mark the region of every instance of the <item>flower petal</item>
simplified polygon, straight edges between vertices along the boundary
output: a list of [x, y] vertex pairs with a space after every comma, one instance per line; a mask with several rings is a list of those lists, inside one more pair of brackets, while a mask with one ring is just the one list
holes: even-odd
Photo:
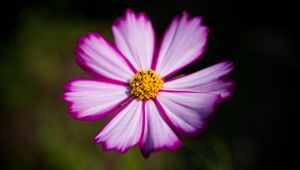
[[145, 14], [141, 13], [137, 16], [132, 10], [127, 10], [124, 18], [119, 18], [114, 24], [112, 28], [115, 41], [115, 43], [118, 48], [128, 59], [134, 66], [137, 70], [142, 69], [150, 69], [155, 46], [155, 34], [151, 22]]
[[165, 121], [161, 115], [160, 111], [156, 105], [152, 100], [149, 100], [145, 102], [145, 107], [144, 111], [146, 123], [145, 124], [145, 129], [143, 137], [141, 143], [141, 150], [144, 157], [148, 157], [152, 151], [158, 151], [163, 149], [174, 150], [183, 144], [181, 140], [177, 135], [169, 126]]
[[222, 99], [228, 98], [232, 93], [235, 83], [234, 81], [226, 77], [226, 75], [230, 73], [234, 68], [233, 63], [231, 62], [224, 61], [199, 71], [192, 74], [171, 80], [164, 83], [164, 87], [163, 90], [166, 90], [173, 91], [171, 90], [180, 91], [201, 92], [218, 94], [220, 95]]
[[143, 129], [142, 128], [143, 121], [142, 112], [142, 101], [135, 99], [125, 105], [121, 110], [113, 116], [113, 117], [95, 138], [95, 143], [103, 145], [104, 150], [115, 150], [121, 153], [126, 152], [129, 148], [134, 146], [140, 141], [142, 134]]
[[90, 33], [84, 37], [80, 37], [78, 40], [78, 46], [75, 50], [76, 55], [78, 64], [84, 68], [87, 72], [94, 76], [111, 80], [115, 82], [126, 84], [129, 80], [136, 72], [127, 60], [118, 51], [114, 46], [103, 38], [100, 34], [96, 33]]
[[126, 86], [123, 86], [100, 81], [101, 80], [79, 79], [75, 79], [65, 84], [65, 91], [63, 95], [64, 100], [68, 103], [69, 112], [74, 119], [83, 120], [95, 120], [103, 117], [110, 113], [120, 106], [124, 102], [128, 99], [127, 88]]
[[187, 136], [198, 134], [205, 126], [205, 121], [208, 117], [214, 110], [215, 106], [219, 99], [219, 95], [203, 93], [183, 92], [168, 92], [160, 91], [157, 95], [156, 100], [157, 104], [165, 114], [167, 116], [166, 118], [176, 129], [180, 133], [184, 135], [189, 135]]
[[197, 60], [204, 51], [204, 48], [206, 43], [208, 32], [208, 28], [201, 25], [201, 18], [199, 17], [189, 18], [188, 13], [184, 12], [182, 18], [175, 17], [163, 37], [158, 55], [157, 61], [154, 63], [153, 68], [160, 74], [165, 77], [167, 77], [173, 74], [182, 68], [194, 61]]

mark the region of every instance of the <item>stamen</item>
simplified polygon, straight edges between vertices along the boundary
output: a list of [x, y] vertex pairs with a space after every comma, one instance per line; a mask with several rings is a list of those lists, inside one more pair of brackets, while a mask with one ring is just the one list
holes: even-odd
[[157, 93], [163, 86], [163, 81], [162, 77], [158, 74], [156, 74], [154, 70], [150, 69], [146, 70], [139, 70], [136, 74], [130, 81], [131, 90], [131, 94], [135, 95], [138, 98], [142, 100], [147, 100], [155, 97]]

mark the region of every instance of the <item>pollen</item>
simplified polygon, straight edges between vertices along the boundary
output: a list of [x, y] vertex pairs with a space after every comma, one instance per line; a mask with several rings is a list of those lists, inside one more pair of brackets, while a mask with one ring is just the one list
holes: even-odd
[[135, 95], [138, 98], [142, 100], [146, 100], [154, 98], [159, 90], [163, 87], [163, 81], [162, 77], [158, 74], [156, 74], [154, 70], [150, 69], [146, 70], [141, 70], [143, 69], [139, 70], [138, 71], [134, 77], [130, 80], [131, 92], [131, 94]]

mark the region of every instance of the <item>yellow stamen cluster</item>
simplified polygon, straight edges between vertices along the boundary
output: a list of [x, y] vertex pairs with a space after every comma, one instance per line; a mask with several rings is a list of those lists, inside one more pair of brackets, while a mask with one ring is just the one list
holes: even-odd
[[156, 74], [154, 70], [150, 69], [146, 70], [139, 70], [136, 74], [130, 81], [131, 90], [131, 94], [135, 95], [137, 97], [142, 100], [147, 100], [155, 97], [158, 91], [162, 88], [163, 84], [163, 80], [161, 76], [158, 74]]

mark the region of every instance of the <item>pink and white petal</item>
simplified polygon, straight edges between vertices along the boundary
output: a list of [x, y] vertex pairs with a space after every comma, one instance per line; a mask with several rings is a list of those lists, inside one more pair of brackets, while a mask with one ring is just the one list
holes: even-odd
[[129, 98], [127, 92], [128, 90], [126, 86], [119, 85], [101, 81], [100, 80], [82, 79], [75, 79], [65, 84], [65, 91], [63, 95], [63, 99], [68, 103], [68, 107], [70, 115], [75, 119], [82, 120], [94, 120], [102, 118], [116, 109]]
[[121, 153], [125, 153], [129, 148], [137, 144], [140, 140], [142, 136], [143, 128], [142, 129], [143, 124], [142, 107], [142, 101], [134, 99], [128, 103], [117, 113], [113, 117], [101, 131], [100, 131], [95, 138], [95, 143], [102, 144], [104, 150], [115, 150]]
[[155, 34], [151, 22], [148, 18], [145, 13], [135, 14], [132, 10], [128, 9], [125, 14], [124, 18], [120, 18], [116, 20], [112, 27], [115, 43], [118, 48], [127, 58], [134, 66], [137, 70], [142, 69], [147, 69], [151, 67], [152, 60], [155, 46]]
[[176, 17], [174, 18], [171, 24], [167, 30], [164, 35], [161, 43], [160, 48], [156, 62], [154, 62], [153, 67], [159, 74], [165, 77], [168, 77], [187, 65], [196, 60], [200, 57], [203, 52], [204, 52], [208, 33], [208, 27], [201, 25], [201, 18], [199, 17], [189, 18], [188, 13], [184, 12], [182, 18]]
[[235, 82], [232, 80], [226, 77], [234, 68], [233, 63], [231, 62], [224, 61], [204, 69], [196, 72], [189, 75], [178, 78], [169, 81], [165, 81], [163, 90], [170, 91], [174, 90], [177, 91], [189, 91], [194, 92], [211, 93], [218, 94], [220, 95], [222, 99], [229, 98], [227, 97], [231, 96], [233, 90], [235, 86]]
[[215, 105], [217, 104], [220, 99], [219, 95], [213, 94], [204, 93], [182, 92], [167, 92], [161, 91], [157, 94], [156, 101], [157, 104], [165, 114], [166, 118], [176, 129], [180, 134], [189, 136], [198, 134], [206, 125], [206, 119], [213, 113], [215, 109]]
[[103, 78], [114, 81], [114, 82], [124, 84], [128, 83], [129, 79], [134, 75], [136, 71], [121, 53], [110, 43], [103, 38], [100, 34], [96, 33], [88, 33], [88, 35], [78, 38], [78, 46], [75, 50], [75, 53], [78, 64], [84, 68], [87, 72], [94, 76], [98, 78]]
[[180, 146], [182, 145], [182, 141], [166, 122], [161, 115], [160, 111], [156, 105], [152, 100], [149, 100], [145, 102], [144, 112], [146, 121], [145, 125], [145, 129], [143, 137], [141, 143], [141, 150], [144, 157], [148, 157], [151, 153], [151, 152], [158, 151], [163, 149], [174, 150]]

